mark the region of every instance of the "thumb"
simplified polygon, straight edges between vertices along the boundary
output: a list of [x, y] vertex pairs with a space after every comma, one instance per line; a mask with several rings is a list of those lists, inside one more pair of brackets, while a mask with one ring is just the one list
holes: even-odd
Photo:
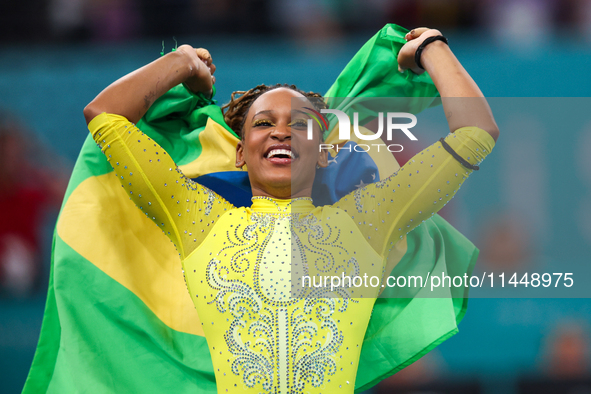
[[426, 27], [419, 27], [421, 28], [416, 28], [407, 33], [407, 40], [410, 40], [415, 39], [422, 35], [422, 34], [430, 29]]

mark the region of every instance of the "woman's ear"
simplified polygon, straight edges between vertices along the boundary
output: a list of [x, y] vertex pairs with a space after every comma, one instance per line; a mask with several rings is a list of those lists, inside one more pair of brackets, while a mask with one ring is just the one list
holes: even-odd
[[241, 168], [246, 164], [244, 159], [243, 142], [239, 141], [236, 148], [236, 160], [235, 167], [237, 168]]
[[317, 163], [318, 166], [324, 168], [328, 166], [328, 151], [323, 149], [321, 150], [320, 150]]

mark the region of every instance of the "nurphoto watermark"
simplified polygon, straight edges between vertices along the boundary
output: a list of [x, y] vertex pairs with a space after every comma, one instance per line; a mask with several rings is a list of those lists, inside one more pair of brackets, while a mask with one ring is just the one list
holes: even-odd
[[[309, 114], [311, 118], [307, 120], [307, 136], [308, 140], [314, 139], [314, 122], [318, 123], [322, 129], [322, 124], [327, 124], [322, 114], [334, 114], [338, 120], [339, 140], [351, 140], [351, 126], [355, 136], [361, 140], [366, 141], [374, 141], [380, 139], [385, 129], [387, 141], [392, 141], [394, 130], [400, 130], [411, 140], [416, 142], [417, 138], [409, 129], [417, 125], [417, 119], [415, 115], [405, 112], [387, 112], [384, 116], [384, 112], [379, 112], [377, 117], [378, 121], [378, 126], [375, 133], [364, 133], [360, 130], [359, 121], [359, 112], [353, 112], [353, 123], [345, 112], [335, 109], [321, 109], [319, 112], [307, 107], [312, 112]], [[373, 147], [379, 151], [383, 144], [357, 144], [353, 147], [349, 146], [345, 147], [340, 147], [335, 144], [329, 144], [323, 143], [319, 145], [319, 151], [333, 149], [337, 152], [342, 149], [346, 149], [358, 152], [368, 152]], [[402, 152], [403, 146], [399, 144], [389, 144], [385, 147], [391, 152]], [[411, 123], [400, 123], [393, 121], [396, 119], [409, 119]], [[385, 128], [384, 121], [386, 122]]]

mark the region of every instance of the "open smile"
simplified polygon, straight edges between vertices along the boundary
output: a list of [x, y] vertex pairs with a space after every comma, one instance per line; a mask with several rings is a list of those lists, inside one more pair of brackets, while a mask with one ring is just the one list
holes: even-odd
[[266, 152], [264, 156], [267, 160], [274, 164], [282, 165], [291, 164], [292, 160], [294, 160], [298, 158], [297, 152], [292, 149], [291, 145], [285, 144], [277, 144], [269, 147]]

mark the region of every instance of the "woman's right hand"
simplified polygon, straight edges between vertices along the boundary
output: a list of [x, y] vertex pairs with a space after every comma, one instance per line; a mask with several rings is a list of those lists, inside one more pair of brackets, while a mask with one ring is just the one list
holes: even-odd
[[213, 75], [216, 69], [209, 51], [203, 48], [198, 48], [196, 49], [189, 45], [182, 45], [175, 51], [178, 53], [183, 53], [188, 59], [190, 71], [190, 76], [184, 81], [184, 85], [190, 90], [195, 93], [203, 93], [208, 96], [211, 96], [212, 92], [212, 87], [215, 82], [215, 78]]
[[107, 87], [90, 103], [86, 107], [83, 113], [88, 123], [99, 114], [104, 112], [123, 116], [133, 123], [137, 123], [146, 113], [154, 101], [174, 87], [182, 83], [191, 91], [197, 93], [202, 93], [211, 97], [213, 84], [215, 80], [211, 75], [216, 71], [208, 51], [204, 49], [195, 49], [188, 45], [182, 45], [177, 50], [159, 58], [119, 79]]

